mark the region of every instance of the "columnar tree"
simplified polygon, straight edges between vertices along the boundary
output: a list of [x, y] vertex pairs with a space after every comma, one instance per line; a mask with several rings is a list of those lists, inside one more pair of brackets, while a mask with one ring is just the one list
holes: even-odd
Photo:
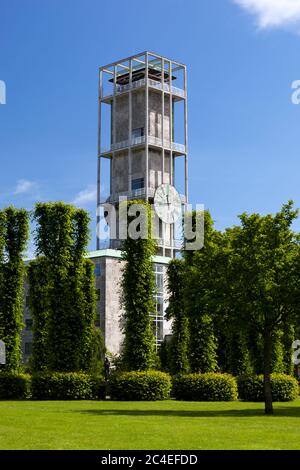
[[[71, 371], [90, 370], [93, 359], [93, 348], [95, 309], [95, 291], [94, 268], [92, 262], [84, 258], [89, 236], [89, 217], [85, 211], [63, 203], [38, 203], [35, 209], [34, 218], [37, 225], [35, 238], [38, 258], [31, 266], [29, 271], [31, 283], [30, 288], [31, 305], [34, 321], [34, 330], [39, 332], [35, 335], [33, 347], [34, 355], [33, 363], [38, 370], [45, 368], [56, 371]], [[46, 347], [46, 356], [40, 361], [37, 355], [44, 343]], [[45, 276], [41, 279], [39, 275], [45, 264]], [[43, 292], [42, 306], [38, 295]]]
[[166, 312], [166, 319], [172, 320], [172, 338], [168, 349], [169, 349], [170, 354], [168, 354], [170, 371], [174, 374], [179, 373], [186, 373], [189, 369], [189, 328], [188, 319], [184, 307], [185, 272], [185, 260], [175, 259], [169, 263], [167, 271], [167, 280], [169, 296], [168, 301], [168, 306]]
[[29, 287], [29, 307], [33, 317], [33, 342], [31, 362], [31, 367], [35, 372], [45, 370], [48, 368], [48, 362], [49, 358], [48, 349], [48, 332], [49, 302], [49, 292], [50, 286], [49, 265], [46, 258], [41, 256], [35, 260], [30, 262], [27, 270], [27, 274]]
[[246, 334], [251, 331], [255, 333], [256, 338], [261, 337], [263, 352], [263, 362], [265, 405], [266, 414], [273, 414], [271, 382], [270, 377], [272, 370], [275, 347], [281, 332], [291, 328], [299, 317], [300, 309], [300, 262], [299, 239], [291, 230], [291, 226], [297, 215], [297, 211], [293, 209], [293, 205], [290, 201], [275, 215], [261, 216], [257, 214], [248, 215], [244, 213], [240, 216], [241, 227], [236, 229], [232, 242], [232, 249], [228, 265], [228, 275], [230, 279], [231, 298], [234, 302], [236, 314], [235, 321]]
[[[84, 370], [88, 370], [92, 372], [99, 372], [102, 368], [104, 358], [100, 356], [103, 353], [104, 347], [100, 330], [95, 328], [96, 311], [96, 300], [95, 279], [94, 272], [95, 268], [93, 262], [87, 259], [83, 259], [81, 270], [78, 269], [77, 276], [80, 280], [76, 287], [75, 294], [78, 289], [83, 291], [82, 302], [77, 304], [78, 314], [80, 314], [82, 322], [81, 327], [81, 337], [79, 341], [80, 360], [79, 365], [80, 369]], [[99, 354], [97, 353], [101, 350]]]
[[215, 312], [214, 319], [215, 332], [217, 339], [218, 348], [217, 352], [219, 369], [224, 372], [228, 372], [235, 375], [253, 372], [252, 360], [249, 350], [249, 331], [246, 335], [235, 321], [236, 315], [239, 315], [231, 287], [232, 281], [230, 275], [230, 259], [232, 239], [235, 233], [236, 228], [234, 227], [223, 232], [215, 233], [215, 249], [211, 259], [212, 271], [212, 284], [213, 288], [209, 290], [206, 301], [210, 306], [211, 310]]
[[[203, 215], [204, 221], [204, 245], [201, 250], [184, 252], [184, 262], [176, 260], [174, 262], [174, 269], [181, 264], [182, 272], [182, 285], [172, 269], [174, 281], [173, 289], [176, 294], [176, 305], [181, 314], [188, 317], [190, 326], [189, 336], [190, 340], [189, 359], [193, 371], [199, 372], [219, 370], [232, 373], [236, 375], [242, 373], [250, 371], [250, 361], [245, 337], [233, 321], [234, 317], [233, 313], [234, 307], [230, 301], [230, 292], [228, 288], [230, 281], [227, 268], [230, 237], [227, 233], [222, 233], [214, 230], [212, 218], [207, 210]], [[200, 214], [195, 212], [190, 214], [192, 227], [196, 230], [196, 217], [200, 218]], [[173, 296], [171, 295], [169, 308], [173, 308]]]
[[[126, 210], [128, 214], [128, 237], [123, 241], [122, 252], [122, 257], [125, 262], [122, 279], [122, 301], [124, 310], [123, 319], [124, 342], [122, 356], [122, 364], [125, 370], [136, 370], [140, 371], [150, 369], [154, 364], [155, 359], [154, 348], [154, 336], [152, 330], [151, 319], [150, 315], [155, 312], [154, 294], [155, 292], [155, 282], [152, 257], [156, 252], [156, 244], [152, 237], [151, 210], [150, 205], [144, 201], [129, 201]], [[134, 215], [135, 208], [138, 209]]]
[[242, 374], [249, 373], [253, 371], [246, 339], [245, 336], [235, 324], [232, 310], [227, 311], [220, 308], [214, 322], [215, 328], [215, 333], [217, 338], [218, 350], [217, 349], [218, 364], [220, 371], [229, 373], [235, 376]]
[[25, 270], [24, 266], [23, 255], [28, 240], [29, 230], [28, 214], [26, 210], [10, 207], [0, 212], [0, 338], [4, 341], [6, 348], [6, 363], [4, 367], [7, 370], [16, 370], [20, 366], [21, 356], [21, 333], [23, 324], [22, 320], [23, 316], [23, 297], [24, 275]]
[[[187, 252], [184, 254], [186, 262], [186, 274], [184, 300], [185, 308], [189, 320], [190, 330], [190, 346], [189, 353], [190, 365], [193, 372], [208, 372], [217, 370], [217, 339], [215, 334], [214, 321], [215, 312], [213, 303], [211, 301], [215, 292], [215, 280], [218, 273], [214, 264], [214, 260], [218, 249], [218, 240], [219, 234], [213, 228], [213, 223], [209, 212], [205, 212], [204, 217], [204, 245], [202, 249], [194, 252]], [[194, 217], [195, 213], [190, 216]]]

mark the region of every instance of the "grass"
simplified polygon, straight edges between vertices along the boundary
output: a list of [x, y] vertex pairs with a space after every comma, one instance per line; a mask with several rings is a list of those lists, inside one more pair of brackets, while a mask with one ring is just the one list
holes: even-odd
[[156, 402], [114, 402], [76, 401], [0, 401], [0, 449], [107, 449], [111, 450], [124, 449], [132, 450], [137, 449], [171, 450], [200, 449], [300, 449], [300, 433], [299, 429], [300, 407], [300, 399], [290, 403], [276, 403], [274, 416], [264, 416], [262, 403], [222, 402], [205, 403], [201, 402], [178, 402], [174, 401]]

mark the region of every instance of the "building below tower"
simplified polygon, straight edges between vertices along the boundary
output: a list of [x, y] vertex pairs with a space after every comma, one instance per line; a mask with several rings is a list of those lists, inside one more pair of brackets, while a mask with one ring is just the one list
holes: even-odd
[[[92, 260], [95, 266], [96, 294], [97, 298], [96, 317], [95, 326], [101, 329], [107, 351], [115, 355], [120, 353], [123, 338], [121, 320], [122, 315], [121, 294], [121, 289], [120, 285], [122, 273], [122, 266], [124, 262], [121, 257], [121, 251], [109, 249], [90, 252], [87, 257]], [[153, 269], [155, 276], [156, 285], [155, 300], [155, 310], [151, 315], [156, 348], [158, 348], [166, 336], [171, 335], [171, 323], [165, 319], [165, 312], [167, 304], [166, 281], [166, 269], [170, 258], [159, 256], [153, 257]], [[22, 351], [23, 363], [28, 364], [32, 351], [32, 346], [33, 336], [32, 329], [33, 321], [29, 307], [29, 299], [30, 291], [28, 283], [25, 283], [24, 314], [24, 328], [22, 332]]]

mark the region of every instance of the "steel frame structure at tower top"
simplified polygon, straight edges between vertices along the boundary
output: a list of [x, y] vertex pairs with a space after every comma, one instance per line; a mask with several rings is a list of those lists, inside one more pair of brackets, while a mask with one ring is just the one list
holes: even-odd
[[[97, 181], [97, 211], [101, 204], [101, 158], [114, 159], [116, 153], [124, 149], [128, 151], [128, 190], [126, 195], [130, 198], [131, 192], [131, 175], [132, 149], [141, 146], [145, 149], [146, 167], [145, 180], [145, 198], [153, 197], [149, 187], [149, 147], [159, 148], [162, 153], [161, 165], [162, 181], [164, 183], [165, 167], [165, 152], [170, 153], [169, 165], [170, 183], [174, 184], [175, 157], [184, 156], [184, 203], [188, 204], [188, 142], [187, 119], [187, 80], [186, 65], [153, 53], [147, 51], [131, 56], [99, 68], [99, 97], [98, 120], [98, 158]], [[113, 116], [116, 117], [116, 98], [123, 94], [128, 94], [129, 111], [128, 124], [128, 140], [116, 142], [116, 119], [112, 120], [111, 137], [108, 150], [102, 147], [102, 105], [111, 104]], [[145, 89], [145, 130], [144, 135], [137, 138], [132, 137], [132, 94], [138, 89]], [[149, 132], [149, 90], [161, 93], [161, 138], [152, 137]], [[176, 101], [184, 101], [184, 144], [174, 143], [174, 119], [173, 106]], [[169, 138], [165, 138], [164, 118], [166, 100], [169, 100], [170, 117], [168, 134]], [[177, 78], [177, 74], [182, 76], [182, 87], [173, 86], [173, 81]], [[100, 249], [100, 240], [97, 232], [97, 249]]]

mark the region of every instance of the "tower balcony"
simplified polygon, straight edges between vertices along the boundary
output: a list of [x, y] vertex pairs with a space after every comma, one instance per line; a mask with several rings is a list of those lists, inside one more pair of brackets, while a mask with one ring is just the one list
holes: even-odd
[[[115, 194], [111, 194], [108, 198], [105, 198], [101, 199], [101, 203], [114, 203], [121, 202], [123, 198], [124, 199], [132, 200], [135, 199], [144, 199], [146, 196], [146, 188], [141, 188], [129, 191], [119, 192]], [[156, 188], [150, 187], [148, 189], [148, 197], [154, 197], [155, 189]]]
[[[113, 194], [109, 195], [111, 196], [101, 198], [101, 204], [108, 203], [114, 204], [122, 201], [122, 199], [132, 200], [135, 199], [144, 199], [146, 196], [146, 188], [141, 188], [133, 190], [121, 192]], [[149, 198], [153, 198], [155, 194], [156, 188], [152, 187], [148, 187], [148, 196]], [[182, 204], [186, 204], [186, 196], [183, 194], [179, 194]]]
[[[173, 95], [175, 99], [185, 99], [186, 95], [184, 89], [173, 86], [168, 83], [163, 83], [160, 81], [148, 78], [148, 84], [149, 88], [156, 90], [162, 91]], [[147, 83], [146, 77], [131, 83], [121, 84], [116, 84], [116, 95], [118, 95], [129, 92], [129, 91], [141, 88], [145, 88]], [[104, 91], [104, 95], [102, 97], [102, 101], [107, 102], [111, 102], [113, 98], [113, 94], [108, 91]]]
[[[148, 135], [148, 144], [160, 148], [164, 147], [166, 150], [170, 150], [176, 153], [181, 154], [186, 154], [186, 146], [183, 144], [163, 140], [157, 137], [152, 136]], [[135, 137], [130, 140], [126, 140], [111, 144], [110, 149], [105, 148], [101, 150], [101, 154], [107, 154], [124, 149], [126, 149], [131, 146], [132, 147], [146, 144], [146, 136], [141, 136], [139, 137]]]

